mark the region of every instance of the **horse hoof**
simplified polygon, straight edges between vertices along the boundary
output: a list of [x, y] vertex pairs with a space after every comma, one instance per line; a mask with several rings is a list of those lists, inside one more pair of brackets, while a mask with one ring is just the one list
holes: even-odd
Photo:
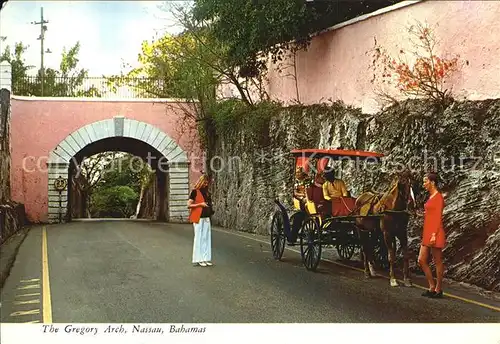
[[396, 279], [392, 279], [391, 277], [390, 282], [391, 287], [397, 287], [398, 285], [398, 283]]
[[410, 279], [405, 279], [404, 281], [404, 285], [407, 287], [412, 287], [412, 283]]
[[370, 277], [371, 277], [369, 273], [365, 273], [364, 275], [365, 279], [370, 279]]

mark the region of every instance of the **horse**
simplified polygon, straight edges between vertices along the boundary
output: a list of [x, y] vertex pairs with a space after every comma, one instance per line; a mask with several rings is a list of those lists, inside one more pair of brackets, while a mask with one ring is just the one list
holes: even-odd
[[[399, 240], [404, 257], [404, 284], [411, 287], [411, 282], [409, 274], [409, 258], [407, 228], [409, 220], [408, 206], [411, 202], [415, 204], [411, 190], [411, 182], [409, 172], [395, 175], [389, 189], [384, 193], [366, 192], [360, 195], [356, 200], [355, 211], [355, 215], [362, 215], [356, 219], [356, 224], [363, 251], [364, 270], [366, 278], [377, 276], [373, 267], [374, 263], [373, 254], [374, 242], [373, 237], [379, 229], [383, 235], [385, 244], [389, 253], [390, 273], [390, 285], [394, 287], [398, 286], [394, 273], [394, 265], [396, 253], [396, 248], [395, 237]], [[382, 217], [369, 217], [363, 218], [367, 215], [379, 215]]]

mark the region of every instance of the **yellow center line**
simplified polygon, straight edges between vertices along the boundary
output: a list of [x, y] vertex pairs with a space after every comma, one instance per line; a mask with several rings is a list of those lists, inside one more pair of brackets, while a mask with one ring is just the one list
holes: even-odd
[[50, 292], [49, 269], [48, 264], [47, 241], [47, 236], [46, 227], [44, 226], [42, 230], [42, 279], [43, 291], [42, 289], [43, 295], [43, 323], [52, 323], [52, 319], [51, 298]]
[[[500, 312], [500, 308], [487, 304], [476, 301], [463, 297], [447, 293], [443, 293], [443, 295], [468, 303], [472, 304]], [[232, 232], [213, 228], [214, 230], [225, 233], [245, 238], [252, 240], [270, 245], [269, 241], [266, 241], [237, 233]], [[327, 259], [322, 258], [321, 260], [340, 266], [354, 270], [364, 272], [364, 270], [334, 261]], [[423, 286], [413, 283], [412, 285], [420, 289], [428, 290], [428, 287]], [[286, 250], [298, 253], [300, 254], [300, 251], [298, 250], [285, 247]], [[376, 274], [386, 279], [390, 279], [390, 277], [380, 274]], [[398, 279], [398, 282], [403, 283], [405, 282]]]

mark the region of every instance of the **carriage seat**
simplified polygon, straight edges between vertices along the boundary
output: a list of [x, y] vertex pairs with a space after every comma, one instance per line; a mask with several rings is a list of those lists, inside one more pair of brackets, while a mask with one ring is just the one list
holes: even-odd
[[308, 199], [311, 200], [314, 204], [316, 209], [316, 213], [321, 215], [325, 215], [326, 214], [325, 209], [326, 211], [326, 201], [323, 196], [323, 192], [322, 188], [315, 185], [311, 185], [313, 186], [308, 187], [306, 191]]
[[355, 208], [356, 198], [350, 197], [336, 197], [332, 198], [332, 215], [335, 216], [348, 216]]

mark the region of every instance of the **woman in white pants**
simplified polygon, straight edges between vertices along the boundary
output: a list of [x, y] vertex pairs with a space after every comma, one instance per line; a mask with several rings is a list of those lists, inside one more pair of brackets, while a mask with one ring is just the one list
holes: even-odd
[[193, 223], [194, 229], [193, 256], [192, 263], [203, 267], [212, 265], [211, 260], [211, 224], [210, 217], [213, 213], [211, 199], [208, 189], [210, 182], [210, 178], [204, 174], [199, 179], [190, 194], [188, 202], [188, 207], [190, 211], [189, 221]]

